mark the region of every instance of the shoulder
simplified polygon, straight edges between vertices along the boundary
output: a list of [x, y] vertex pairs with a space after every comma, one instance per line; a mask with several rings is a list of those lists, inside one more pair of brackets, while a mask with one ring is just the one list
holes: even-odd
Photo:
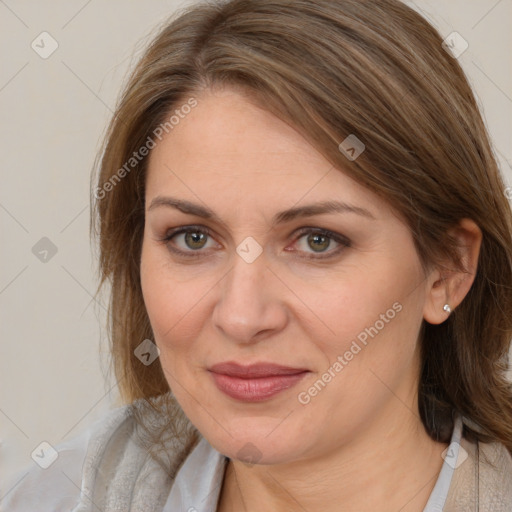
[[479, 447], [478, 454], [478, 465], [479, 485], [481, 492], [485, 492], [485, 498], [484, 505], [488, 507], [482, 510], [497, 511], [508, 511], [512, 510], [512, 457], [510, 453], [503, 444], [496, 442], [489, 443], [478, 443]]
[[108, 412], [79, 434], [69, 440], [60, 443], [54, 446], [48, 444], [40, 445], [40, 450], [34, 453], [33, 460], [3, 483], [0, 510], [15, 512], [35, 510], [56, 512], [71, 510], [78, 502], [80, 496], [83, 466], [91, 440], [98, 437], [111, 437], [116, 428], [125, 421], [128, 416], [129, 406], [121, 406]]
[[496, 442], [479, 442], [463, 437], [460, 443], [460, 452], [453, 475], [445, 510], [447, 512], [462, 510], [472, 510], [477, 508], [482, 512], [510, 512], [512, 508], [512, 456], [503, 444]]
[[166, 394], [149, 400], [138, 400], [111, 418], [110, 425], [90, 440], [83, 467], [82, 482], [82, 490], [83, 500], [75, 512], [91, 512], [99, 509], [105, 512], [127, 510], [161, 511], [166, 501], [178, 470], [201, 437], [185, 415], [170, 392]]
[[15, 512], [36, 510], [56, 512], [63, 511], [86, 512], [99, 509], [103, 511], [128, 509], [160, 510], [168, 494], [176, 472], [200, 437], [172, 398], [164, 395], [160, 400], [140, 401], [111, 410], [80, 435], [55, 447], [59, 457], [45, 470], [35, 464], [18, 473], [4, 489], [0, 509]]

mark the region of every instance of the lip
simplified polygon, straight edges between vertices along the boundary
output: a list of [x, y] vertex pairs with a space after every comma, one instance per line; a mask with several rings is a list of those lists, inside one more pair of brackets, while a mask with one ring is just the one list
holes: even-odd
[[218, 389], [227, 395], [237, 400], [248, 402], [257, 402], [267, 400], [298, 383], [310, 371], [303, 368], [295, 368], [283, 366], [272, 363], [257, 363], [245, 366], [232, 362], [227, 362], [212, 366], [209, 370]]
[[307, 368], [291, 367], [270, 363], [261, 362], [248, 365], [243, 365], [230, 361], [213, 365], [209, 370], [214, 373], [247, 379], [263, 377], [287, 375], [291, 375], [309, 371]]

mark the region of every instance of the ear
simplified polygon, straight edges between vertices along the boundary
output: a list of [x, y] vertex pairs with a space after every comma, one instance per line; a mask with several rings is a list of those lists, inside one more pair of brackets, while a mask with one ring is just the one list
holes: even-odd
[[423, 312], [424, 319], [431, 324], [439, 324], [445, 321], [450, 313], [443, 309], [445, 304], [449, 305], [452, 311], [461, 303], [473, 284], [476, 273], [482, 238], [482, 232], [475, 222], [466, 218], [461, 220], [457, 226], [449, 230], [449, 233], [459, 241], [459, 253], [465, 270], [456, 270], [450, 261], [444, 269], [435, 269], [429, 276], [426, 292], [426, 299]]

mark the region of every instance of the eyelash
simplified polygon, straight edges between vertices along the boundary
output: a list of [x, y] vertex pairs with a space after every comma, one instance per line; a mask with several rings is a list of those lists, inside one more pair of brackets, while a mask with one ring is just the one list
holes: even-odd
[[[343, 250], [351, 246], [351, 242], [347, 238], [336, 233], [325, 229], [309, 227], [305, 227], [298, 230], [294, 242], [300, 240], [304, 235], [313, 234], [324, 236], [340, 244], [340, 247], [326, 253], [317, 253], [320, 254], [327, 254], [327, 256], [298, 256], [303, 259], [316, 260], [323, 260], [337, 256]], [[187, 233], [193, 233], [198, 232], [211, 237], [212, 233], [207, 227], [190, 225], [176, 228], [168, 232], [165, 237], [159, 239], [160, 242], [166, 244], [169, 250], [178, 255], [189, 258], [196, 258], [204, 256], [201, 250], [193, 251], [183, 251], [170, 245], [171, 239], [180, 234]]]

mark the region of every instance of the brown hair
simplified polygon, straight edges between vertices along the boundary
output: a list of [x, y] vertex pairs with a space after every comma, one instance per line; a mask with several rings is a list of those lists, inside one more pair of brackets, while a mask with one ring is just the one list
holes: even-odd
[[[425, 271], [448, 260], [461, 269], [456, 242], [446, 232], [462, 218], [470, 218], [481, 228], [483, 236], [476, 277], [466, 297], [446, 321], [438, 326], [422, 322], [422, 367], [418, 393], [419, 407], [425, 427], [433, 439], [448, 442], [453, 425], [453, 412], [461, 413], [476, 426], [466, 432], [483, 441], [498, 440], [512, 452], [512, 390], [506, 374], [512, 329], [512, 216], [505, 190], [474, 95], [457, 60], [442, 47], [442, 37], [423, 17], [397, 0], [232, 0], [198, 4], [185, 10], [163, 26], [131, 74], [106, 135], [102, 153], [98, 157], [98, 174], [91, 212], [91, 229], [100, 238], [100, 287], [110, 281], [109, 329], [114, 369], [123, 398], [128, 402], [164, 395], [170, 391], [159, 361], [145, 367], [134, 354], [134, 349], [146, 338], [152, 339], [152, 331], [144, 305], [140, 281], [140, 259], [144, 225], [144, 192], [147, 157], [125, 166], [176, 108], [189, 102], [204, 89], [219, 86], [236, 87], [268, 111], [294, 126], [334, 165], [388, 201], [407, 221]], [[365, 143], [366, 150], [352, 162], [337, 147], [351, 133]]]

